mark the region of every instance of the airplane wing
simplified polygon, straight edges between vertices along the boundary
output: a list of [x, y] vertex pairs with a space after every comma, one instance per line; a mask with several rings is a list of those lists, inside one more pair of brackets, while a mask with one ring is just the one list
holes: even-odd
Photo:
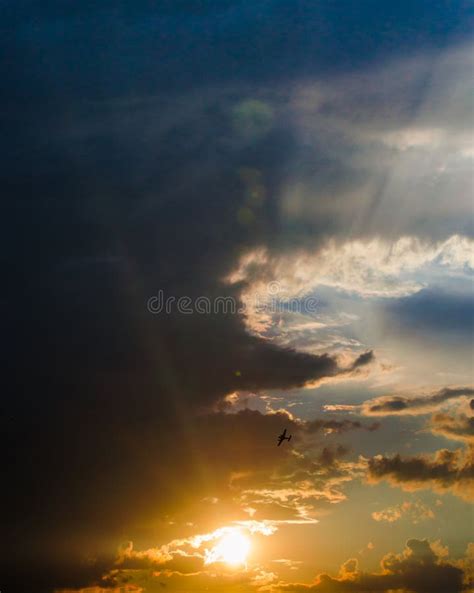
[[278, 442], [277, 446], [280, 446], [282, 443], [284, 439], [284, 438], [285, 437], [281, 436], [279, 437], [278, 438]]

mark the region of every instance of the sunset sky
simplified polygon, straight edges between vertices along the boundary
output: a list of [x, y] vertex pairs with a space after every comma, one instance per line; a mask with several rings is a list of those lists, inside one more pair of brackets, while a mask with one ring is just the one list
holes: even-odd
[[[473, 165], [473, 3], [469, 0], [446, 1], [330, 0], [7, 0], [2, 3], [2, 164], [2, 358], [6, 362], [1, 410], [2, 455], [0, 593], [299, 593], [460, 593], [474, 588]], [[277, 437], [285, 428], [292, 438], [277, 447]]]

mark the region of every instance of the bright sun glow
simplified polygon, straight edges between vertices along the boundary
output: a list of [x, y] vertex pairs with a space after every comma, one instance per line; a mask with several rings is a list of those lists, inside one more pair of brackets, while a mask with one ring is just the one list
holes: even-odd
[[207, 553], [206, 564], [217, 562], [224, 562], [230, 565], [235, 566], [245, 564], [250, 548], [250, 544], [249, 539], [242, 534], [239, 530], [235, 529], [224, 534], [217, 544]]

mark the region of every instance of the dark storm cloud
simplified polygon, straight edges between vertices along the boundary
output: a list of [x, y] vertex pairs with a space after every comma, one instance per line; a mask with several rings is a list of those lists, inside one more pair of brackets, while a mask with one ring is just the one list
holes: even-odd
[[[169, 98], [154, 103], [94, 105], [39, 123], [20, 153], [35, 156], [31, 164], [20, 159], [12, 170], [9, 182], [9, 213], [4, 220], [4, 330], [3, 347], [10, 363], [2, 419], [5, 481], [13, 486], [2, 492], [3, 508], [8, 509], [4, 532], [27, 543], [5, 555], [4, 583], [12, 591], [47, 591], [54, 586], [82, 586], [94, 581], [98, 564], [113, 556], [117, 537], [138, 518], [187, 503], [184, 482], [195, 485], [202, 479], [194, 450], [201, 437], [194, 432], [194, 410], [210, 405], [230, 391], [294, 387], [347, 372], [330, 355], [315, 356], [283, 349], [247, 334], [239, 315], [151, 315], [146, 308], [147, 299], [161, 289], [173, 296], [239, 297], [238, 292], [220, 281], [243, 249], [273, 236], [278, 228], [271, 194], [278, 189], [280, 161], [295, 139], [285, 125], [273, 127], [263, 138], [233, 137], [233, 108], [241, 98], [190, 96], [177, 101]], [[256, 222], [250, 227], [238, 221], [238, 213], [244, 189], [239, 171], [248, 166], [262, 170], [268, 197]], [[217, 468], [226, 463], [223, 450], [211, 461]], [[80, 562], [84, 554], [97, 558], [95, 565]], [[371, 358], [363, 355], [353, 370]]]
[[370, 350], [366, 352], [359, 355], [352, 365], [352, 370], [355, 370], [359, 368], [367, 365], [371, 363], [375, 360], [375, 358], [374, 351]]
[[89, 2], [67, 7], [58, 0], [39, 3], [33, 1], [7, 2], [3, 7], [2, 27], [8, 62], [21, 63], [24, 73], [8, 71], [8, 98], [35, 105], [26, 92], [32, 86], [43, 99], [49, 95], [54, 101], [64, 96], [101, 97], [111, 92], [143, 93], [172, 86], [183, 88], [203, 81], [245, 80], [264, 80], [287, 79], [289, 74], [306, 76], [317, 73], [346, 69], [401, 52], [400, 48], [443, 47], [470, 34], [470, 16], [463, 2], [447, 5], [440, 0], [431, 3], [429, 11], [406, 0], [396, 4], [384, 5], [372, 0], [356, 8], [350, 0], [336, 4], [300, 1], [297, 8], [280, 0], [272, 0], [263, 4], [241, 0], [185, 0]]
[[406, 490], [416, 490], [428, 488], [441, 492], [451, 491], [458, 496], [467, 500], [472, 500], [474, 492], [474, 450], [472, 446], [452, 451], [444, 449], [439, 451], [432, 457], [424, 455], [409, 457], [403, 457], [399, 454], [392, 457], [378, 456], [369, 460], [368, 469], [369, 480], [375, 482], [385, 480]]
[[410, 395], [406, 395], [392, 394], [380, 396], [366, 401], [359, 405], [354, 404], [342, 405], [335, 405], [327, 404], [324, 406], [326, 410], [359, 412], [363, 415], [368, 416], [377, 416], [408, 415], [416, 416], [429, 414], [445, 406], [453, 401], [462, 401], [469, 397], [474, 393], [474, 389], [468, 386], [464, 387], [445, 387], [431, 393], [426, 392]]
[[324, 593], [352, 593], [367, 592], [379, 593], [396, 590], [402, 592], [424, 593], [438, 591], [449, 591], [453, 593], [459, 593], [464, 589], [463, 582], [463, 569], [453, 563], [442, 560], [426, 540], [411, 539], [406, 542], [406, 547], [402, 554], [391, 553], [385, 556], [381, 562], [382, 571], [378, 573], [359, 572], [357, 560], [351, 560], [341, 567], [341, 577], [332, 577], [327, 574], [322, 574], [317, 577], [315, 584], [295, 584], [283, 585], [280, 590], [297, 592], [312, 591]]
[[363, 415], [385, 416], [390, 415], [421, 415], [430, 413], [450, 401], [471, 396], [474, 392], [474, 389], [467, 387], [446, 387], [430, 394], [422, 394], [409, 396], [401, 395], [386, 395], [364, 402], [361, 407]]

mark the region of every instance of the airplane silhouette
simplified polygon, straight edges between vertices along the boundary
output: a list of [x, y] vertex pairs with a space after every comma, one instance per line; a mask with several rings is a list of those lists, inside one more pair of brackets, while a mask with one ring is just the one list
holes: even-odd
[[280, 446], [284, 440], [286, 440], [290, 441], [292, 435], [286, 436], [286, 428], [285, 428], [282, 434], [278, 436], [278, 442], [277, 446]]

